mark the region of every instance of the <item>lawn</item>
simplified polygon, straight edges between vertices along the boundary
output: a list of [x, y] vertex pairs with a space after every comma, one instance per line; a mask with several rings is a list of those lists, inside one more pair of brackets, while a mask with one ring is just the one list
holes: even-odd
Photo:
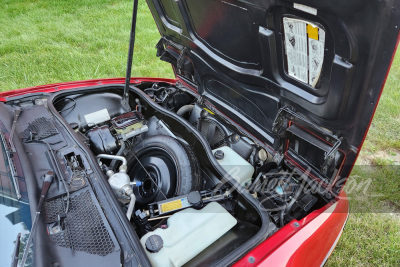
[[[2, 0], [0, 14], [0, 90], [8, 90], [64, 81], [71, 81], [110, 77], [125, 77], [125, 72], [133, 1], [79, 0], [36, 1], [8, 0]], [[134, 76], [173, 77], [172, 71], [169, 65], [155, 58], [155, 46], [160, 36], [150, 13], [143, 0], [141, 0], [136, 40], [133, 72]]]
[[[351, 212], [344, 232], [336, 248], [326, 266], [400, 266], [400, 141], [400, 91], [398, 87], [400, 83], [400, 51], [397, 51], [388, 78], [372, 123], [358, 160], [346, 186], [346, 190], [351, 199], [350, 206]], [[371, 183], [366, 194], [360, 191], [350, 189], [352, 182], [364, 183], [367, 179], [371, 179]]]
[[[4, 91], [44, 84], [69, 81], [111, 77], [123, 77], [125, 73], [132, 5], [132, 0], [117, 1], [105, 0], [59, 0], [55, 1], [43, 0], [30, 1], [16, 0], [2, 0], [0, 15], [0, 91]], [[395, 58], [386, 86], [356, 168], [352, 174], [351, 180], [360, 181], [367, 177], [375, 177], [367, 193], [380, 195], [378, 197], [368, 198], [349, 188], [352, 212], [343, 235], [327, 264], [329, 266], [369, 265], [400, 266], [400, 180], [400, 171], [398, 167], [400, 160], [400, 93], [397, 86], [400, 82], [400, 53]], [[133, 76], [174, 77], [170, 67], [155, 57], [155, 46], [159, 38], [159, 33], [144, 0], [140, 0], [134, 60]], [[385, 209], [386, 213], [356, 212], [363, 209], [368, 210]], [[366, 165], [376, 166], [372, 171], [363, 167]]]

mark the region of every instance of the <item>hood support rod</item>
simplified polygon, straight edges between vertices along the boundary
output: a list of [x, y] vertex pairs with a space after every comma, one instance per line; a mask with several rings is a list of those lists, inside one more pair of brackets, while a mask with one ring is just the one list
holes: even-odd
[[130, 38], [128, 55], [127, 64], [126, 75], [125, 79], [124, 94], [122, 100], [122, 104], [125, 109], [129, 111], [130, 110], [129, 101], [129, 91], [130, 81], [132, 69], [133, 54], [134, 48], [135, 39], [136, 25], [137, 18], [138, 0], [134, 0], [133, 12], [132, 17], [132, 22], [130, 34]]

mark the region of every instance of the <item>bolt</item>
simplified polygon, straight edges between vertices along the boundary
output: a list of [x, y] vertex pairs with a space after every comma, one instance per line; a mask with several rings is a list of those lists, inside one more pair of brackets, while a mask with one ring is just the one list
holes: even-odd
[[232, 136], [232, 141], [233, 143], [237, 143], [240, 139], [240, 136], [237, 134], [236, 134]]
[[250, 256], [248, 260], [250, 263], [255, 263], [255, 258], [252, 256]]
[[297, 227], [301, 226], [300, 225], [298, 222], [294, 222], [294, 226]]

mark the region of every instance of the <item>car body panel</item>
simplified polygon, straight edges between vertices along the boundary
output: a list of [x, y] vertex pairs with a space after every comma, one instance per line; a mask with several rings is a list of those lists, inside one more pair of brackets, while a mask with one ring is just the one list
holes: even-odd
[[342, 192], [337, 202], [329, 207], [325, 207], [320, 210], [315, 211], [299, 221], [292, 221], [251, 251], [238, 262], [234, 266], [318, 266], [323, 265], [337, 243], [340, 237], [348, 217], [349, 203], [345, 192]]
[[[62, 90], [83, 88], [84, 87], [88, 87], [100, 85], [117, 84], [125, 84], [125, 78], [107, 78], [105, 79], [97, 79], [67, 82], [58, 83], [31, 87], [14, 90], [4, 92], [0, 92], [0, 101], [4, 102], [11, 99], [13, 97], [17, 97], [35, 93], [53, 93]], [[164, 82], [168, 83], [175, 84], [176, 80], [175, 79], [159, 78], [139, 77], [131, 78], [130, 83], [133, 84], [150, 81], [153, 82]]]
[[[193, 0], [180, 1], [158, 0], [147, 0], [148, 4], [163, 38], [164, 50], [160, 49], [161, 58], [173, 65], [176, 75], [193, 86], [203, 98], [232, 119], [261, 141], [272, 146], [279, 138], [272, 130], [273, 122], [282, 107], [289, 107], [304, 115], [314, 123], [343, 139], [342, 149], [347, 156], [340, 174], [343, 178], [348, 176], [375, 110], [398, 40], [400, 20], [400, 9], [398, 1], [337, 1], [333, 4], [329, 1], [308, 1], [302, 5], [292, 1], [243, 1], [233, 0], [223, 1], [209, 0], [200, 2]], [[288, 66], [284, 25], [283, 18], [296, 19], [316, 25], [325, 32], [325, 45], [323, 65], [318, 86], [313, 87], [289, 75]]]

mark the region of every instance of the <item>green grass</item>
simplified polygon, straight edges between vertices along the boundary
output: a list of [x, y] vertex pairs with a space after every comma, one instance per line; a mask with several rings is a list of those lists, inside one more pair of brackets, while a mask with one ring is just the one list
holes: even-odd
[[[374, 166], [356, 165], [346, 185], [346, 191], [350, 200], [350, 212], [347, 224], [340, 240], [332, 255], [327, 263], [327, 266], [400, 266], [400, 215], [399, 211], [400, 203], [400, 170], [398, 166], [386, 165]], [[362, 183], [369, 184], [369, 187], [363, 186], [359, 188], [356, 187]]]
[[[89, 79], [125, 76], [125, 72], [131, 19], [132, 1], [80, 0], [55, 0], [17, 1], [2, 0], [0, 14], [0, 91], [4, 91], [50, 83]], [[364, 195], [348, 187], [352, 211], [342, 237], [327, 264], [329, 266], [379, 265], [400, 266], [400, 178], [399, 169], [388, 167], [378, 167], [373, 170], [368, 170], [358, 165], [352, 173], [351, 181], [361, 182], [368, 178], [373, 178], [368, 192], [380, 196], [371, 198]], [[397, 86], [400, 82], [400, 53], [395, 58], [385, 89], [361, 154], [362, 159], [358, 164], [364, 163], [363, 158], [376, 165], [399, 165], [400, 145], [400, 91]], [[172, 78], [173, 74], [169, 64], [161, 62], [155, 55], [156, 51], [154, 47], [159, 39], [159, 33], [148, 9], [143, 0], [140, 1], [134, 59], [133, 76], [166, 77]], [[367, 213], [362, 211], [378, 210], [382, 208], [393, 213]]]
[[[328, 262], [326, 266], [400, 266], [400, 168], [399, 164], [400, 146], [400, 92], [399, 88], [400, 80], [400, 52], [397, 51], [377, 109], [359, 158], [346, 187], [346, 191], [349, 191], [350, 181], [359, 183], [371, 179], [371, 183], [367, 193], [373, 197], [367, 196], [356, 189], [349, 193], [351, 210], [345, 230], [334, 252]], [[385, 213], [370, 213], [384, 209]], [[370, 164], [369, 169], [365, 164]]]
[[[133, 1], [79, 0], [64, 0], [50, 1], [46, 0], [32, 1], [16, 1], [2, 0], [0, 14], [0, 87], [1, 91], [59, 82], [110, 77], [125, 77], [126, 62], [129, 40], [129, 30], [131, 22], [132, 5]], [[174, 78], [170, 65], [159, 60], [155, 56], [155, 46], [160, 36], [151, 15], [143, 0], [138, 11], [137, 37], [135, 47], [133, 76], [167, 77]]]
[[400, 52], [398, 51], [395, 57], [382, 95], [374, 118], [366, 140], [364, 146], [363, 151], [364, 153], [369, 152], [373, 153], [380, 150], [385, 150], [400, 151], [400, 92], [399, 88], [400, 82]]

